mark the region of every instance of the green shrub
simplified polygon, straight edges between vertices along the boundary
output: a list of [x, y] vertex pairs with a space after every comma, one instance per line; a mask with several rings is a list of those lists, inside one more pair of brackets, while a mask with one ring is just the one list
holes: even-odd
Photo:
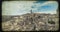
[[48, 23], [52, 24], [56, 24], [55, 23], [54, 21], [48, 21]]

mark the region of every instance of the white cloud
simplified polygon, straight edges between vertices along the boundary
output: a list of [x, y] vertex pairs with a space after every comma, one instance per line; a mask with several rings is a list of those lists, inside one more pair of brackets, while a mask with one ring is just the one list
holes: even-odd
[[48, 12], [33, 12], [36, 13], [44, 13], [48, 14], [48, 13], [52, 14], [56, 14], [56, 11], [51, 11], [53, 12], [50, 11], [46, 11]]
[[[28, 13], [29, 10], [31, 10], [31, 6], [34, 4], [32, 3], [36, 1], [4, 1], [2, 4], [2, 15], [19, 15], [17, 14], [21, 15], [20, 14]], [[27, 12], [24, 12], [25, 11]]]
[[[36, 6], [37, 7], [32, 10], [37, 10], [39, 6], [40, 7], [45, 5], [49, 6], [47, 5], [52, 4], [52, 8], [52, 9], [50, 7], [49, 9], [50, 9], [52, 10], [49, 10], [48, 11], [48, 6], [47, 9], [43, 9], [43, 8], [39, 10], [45, 10], [47, 11], [37, 12], [38, 13], [45, 13], [56, 14], [56, 9], [55, 9], [56, 7], [57, 9], [58, 3], [57, 1], [48, 1], [42, 4], [38, 3], [40, 4], [36, 3], [38, 4], [35, 4]], [[53, 7], [55, 7], [55, 8], [53, 9]], [[54, 5], [55, 3], [55, 6], [53, 6]]]
[[[34, 5], [33, 2], [37, 2], [35, 1], [4, 1], [2, 4], [2, 15], [19, 15], [27, 13], [30, 13], [28, 12], [32, 9], [31, 6]], [[47, 4], [54, 3], [57, 1], [48, 1], [40, 5], [38, 4], [36, 4], [38, 7], [41, 6], [43, 6]], [[55, 12], [54, 11], [54, 13], [55, 13]]]
[[40, 6], [42, 6], [47, 4], [56, 3], [58, 2], [56, 1], [48, 1], [44, 3]]
[[55, 1], [48, 1], [42, 4], [37, 4], [39, 3], [35, 4], [37, 6], [35, 7], [43, 6], [48, 4], [55, 3], [57, 4], [59, 2]]

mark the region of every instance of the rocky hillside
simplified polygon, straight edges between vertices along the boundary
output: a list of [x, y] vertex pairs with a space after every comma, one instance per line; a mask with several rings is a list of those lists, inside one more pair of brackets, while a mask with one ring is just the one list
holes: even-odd
[[[51, 14], [39, 14], [39, 13], [28, 14], [30, 13], [22, 15], [19, 16], [19, 15], [18, 16], [2, 16], [2, 29], [3, 29], [3, 31], [41, 31], [41, 30], [58, 30], [55, 28], [56, 25], [55, 25], [55, 22], [58, 22], [58, 20], [56, 20], [57, 18], [56, 18], [56, 15], [51, 15]], [[53, 21], [51, 19], [53, 19]], [[49, 20], [50, 22], [48, 22]], [[56, 19], [55, 19], [56, 18]]]

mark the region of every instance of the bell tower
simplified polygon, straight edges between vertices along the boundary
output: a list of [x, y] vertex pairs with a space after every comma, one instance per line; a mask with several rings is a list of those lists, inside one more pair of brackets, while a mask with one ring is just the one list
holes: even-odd
[[31, 15], [33, 13], [31, 9], [30, 11]]

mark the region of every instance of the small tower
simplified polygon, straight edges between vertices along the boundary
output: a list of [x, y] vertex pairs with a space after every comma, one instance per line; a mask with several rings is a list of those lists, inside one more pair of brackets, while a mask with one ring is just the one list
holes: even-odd
[[30, 10], [31, 14], [33, 13], [32, 10]]
[[59, 17], [59, 10], [57, 10], [57, 17]]

